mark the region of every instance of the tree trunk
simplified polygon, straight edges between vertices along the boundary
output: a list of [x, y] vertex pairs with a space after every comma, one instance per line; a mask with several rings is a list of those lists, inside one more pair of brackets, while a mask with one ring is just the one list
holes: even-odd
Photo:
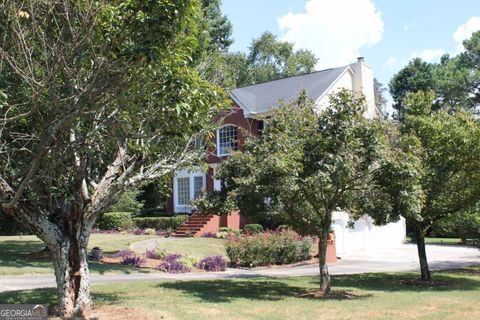
[[328, 266], [326, 260], [327, 249], [327, 245], [328, 231], [320, 234], [318, 242], [318, 248], [320, 279], [320, 290], [325, 294], [329, 294], [331, 290], [331, 286], [330, 277], [328, 270]]
[[415, 227], [416, 239], [418, 253], [421, 273], [421, 280], [427, 281], [431, 281], [431, 274], [429, 269], [426, 251], [425, 244], [425, 234], [420, 226], [416, 226], [418, 227]]
[[55, 248], [51, 248], [53, 255], [54, 266], [57, 286], [58, 306], [59, 316], [63, 319], [88, 319], [92, 304], [89, 287], [90, 282], [89, 277], [87, 249], [88, 240], [90, 232], [90, 227], [83, 224], [82, 217], [80, 210], [73, 210], [68, 223], [68, 229], [64, 237]]

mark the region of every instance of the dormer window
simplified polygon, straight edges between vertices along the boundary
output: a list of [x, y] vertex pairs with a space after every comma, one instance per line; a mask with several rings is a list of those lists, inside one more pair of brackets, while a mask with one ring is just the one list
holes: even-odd
[[237, 150], [237, 143], [238, 139], [237, 132], [237, 127], [233, 125], [225, 125], [217, 130], [217, 155], [224, 156], [229, 155], [231, 151]]

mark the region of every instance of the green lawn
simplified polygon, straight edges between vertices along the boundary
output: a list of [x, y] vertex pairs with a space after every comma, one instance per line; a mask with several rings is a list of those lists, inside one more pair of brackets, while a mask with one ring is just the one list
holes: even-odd
[[[35, 236], [0, 236], [0, 275], [44, 274], [53, 274], [53, 267], [50, 261], [35, 261], [25, 258], [27, 254], [41, 250], [44, 246], [40, 240]], [[128, 248], [131, 243], [148, 239], [159, 238], [155, 236], [141, 236], [128, 234], [126, 235], [117, 234], [113, 235], [103, 234], [91, 234], [89, 248], [97, 246], [101, 247], [106, 254], [112, 254], [119, 250]], [[89, 263], [91, 273], [118, 273], [151, 272], [151, 270], [139, 269], [125, 266], [104, 264], [93, 261]]]
[[[459, 238], [440, 238], [430, 237], [426, 237], [425, 240], [426, 244], [434, 244], [453, 245], [460, 245], [461, 243], [461, 239]], [[407, 237], [407, 241], [410, 242], [414, 243], [414, 242], [411, 237]]]
[[225, 241], [224, 239], [206, 238], [201, 238], [191, 237], [189, 238], [166, 238], [157, 240], [157, 246], [161, 248], [166, 250], [167, 253], [179, 253], [184, 254], [200, 259], [206, 256], [219, 255], [226, 256], [226, 253], [224, 245]]
[[[190, 255], [199, 259], [211, 255], [226, 255], [224, 247], [224, 240], [220, 239], [204, 238], [163, 238], [155, 236], [141, 236], [129, 234], [92, 234], [90, 238], [89, 249], [98, 246], [103, 249], [105, 254], [112, 254], [122, 249], [128, 249], [132, 243], [150, 239], [156, 239], [157, 243], [169, 253], [178, 253]], [[53, 267], [51, 262], [46, 260], [38, 261], [27, 259], [26, 255], [33, 252], [40, 251], [44, 246], [40, 240], [35, 236], [0, 236], [0, 275], [48, 274], [53, 274]], [[90, 261], [89, 266], [92, 274], [121, 273], [157, 272], [155, 270], [145, 269], [140, 269], [126, 266], [106, 264]]]
[[[240, 279], [229, 280], [172, 282], [135, 282], [93, 286], [93, 294], [96, 307], [105, 308], [106, 305], [130, 308], [148, 314], [148, 319], [190, 319], [194, 320], [209, 319], [272, 319], [390, 319], [480, 319], [480, 267], [466, 269], [434, 273], [434, 280], [441, 281], [439, 286], [419, 286], [404, 281], [418, 278], [417, 273], [372, 274], [337, 276], [332, 277], [334, 291], [347, 291], [351, 298], [317, 298], [301, 297], [297, 295], [317, 288], [318, 282], [317, 277]], [[0, 301], [7, 303], [42, 303], [55, 304], [55, 289], [42, 289], [40, 290], [0, 293]]]

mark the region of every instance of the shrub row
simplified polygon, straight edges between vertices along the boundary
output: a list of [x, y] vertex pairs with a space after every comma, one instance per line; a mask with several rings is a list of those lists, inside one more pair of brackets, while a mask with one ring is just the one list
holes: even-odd
[[285, 230], [279, 231], [248, 235], [234, 236], [229, 237], [226, 245], [226, 251], [229, 258], [232, 263], [239, 266], [245, 266], [249, 267], [262, 266], [276, 264], [285, 264], [292, 263], [307, 259], [310, 255], [310, 251], [312, 244], [312, 239], [308, 237], [302, 238], [292, 231]]
[[174, 230], [178, 228], [182, 224], [188, 220], [189, 216], [181, 215], [182, 216], [166, 217], [156, 217], [134, 218], [132, 219], [133, 223], [137, 228], [142, 229], [152, 228], [156, 230]]
[[99, 229], [104, 230], [125, 230], [133, 228], [133, 224], [131, 216], [131, 213], [127, 212], [108, 212], [103, 214], [97, 223]]
[[188, 220], [189, 216], [185, 215], [169, 217], [156, 217], [134, 218], [131, 217], [131, 213], [127, 212], [107, 212], [98, 220], [97, 225], [100, 230], [127, 230], [135, 228], [142, 229], [167, 230], [171, 231], [177, 228], [187, 220]]

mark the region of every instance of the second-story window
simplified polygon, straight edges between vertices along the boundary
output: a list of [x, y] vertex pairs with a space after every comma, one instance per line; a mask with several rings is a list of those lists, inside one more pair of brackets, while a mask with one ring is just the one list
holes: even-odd
[[237, 127], [233, 125], [226, 125], [217, 130], [217, 154], [220, 156], [228, 155], [233, 150], [237, 150]]

